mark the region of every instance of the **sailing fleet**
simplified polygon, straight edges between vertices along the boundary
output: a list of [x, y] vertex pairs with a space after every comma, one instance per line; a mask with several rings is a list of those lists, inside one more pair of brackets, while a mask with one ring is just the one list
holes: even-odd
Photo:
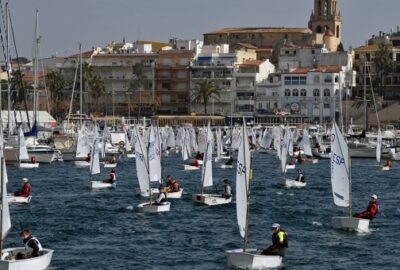
[[[243, 239], [243, 247], [226, 251], [228, 266], [256, 269], [261, 268], [277, 267], [281, 265], [283, 258], [277, 255], [261, 255], [259, 250], [249, 247], [248, 238], [249, 230], [248, 221], [251, 216], [249, 209], [251, 195], [252, 157], [256, 150], [262, 155], [273, 155], [280, 160], [282, 175], [277, 179], [271, 179], [280, 188], [307, 188], [307, 183], [288, 177], [293, 169], [316, 164], [320, 158], [330, 158], [331, 184], [334, 204], [339, 207], [348, 208], [349, 216], [332, 217], [332, 228], [365, 232], [369, 230], [369, 220], [352, 217], [351, 208], [351, 150], [350, 146], [351, 136], [344, 135], [335, 122], [326, 131], [316, 130], [312, 127], [304, 127], [298, 128], [289, 126], [257, 127], [246, 126], [246, 123], [229, 127], [214, 127], [209, 124], [205, 127], [195, 128], [191, 126], [160, 127], [155, 123], [148, 125], [125, 126], [120, 129], [112, 128], [105, 123], [100, 124], [94, 121], [85, 120], [75, 133], [68, 134], [69, 146], [58, 150], [61, 154], [66, 153], [67, 159], [63, 160], [60, 154], [58, 161], [73, 162], [77, 170], [88, 170], [82, 186], [90, 189], [117, 188], [116, 183], [109, 183], [99, 179], [104, 164], [108, 164], [118, 168], [118, 159], [126, 158], [136, 165], [136, 175], [131, 177], [139, 186], [135, 193], [143, 198], [142, 202], [134, 207], [139, 211], [145, 213], [158, 213], [174, 211], [172, 199], [179, 199], [186, 196], [181, 187], [179, 191], [171, 192], [164, 189], [166, 175], [172, 173], [163, 168], [163, 160], [172, 155], [180, 155], [182, 159], [182, 171], [189, 175], [192, 170], [200, 170], [199, 192], [190, 195], [194, 204], [208, 206], [236, 204], [237, 222], [240, 235]], [[213, 167], [229, 170], [236, 176], [236, 190], [233, 196], [224, 196], [220, 193], [211, 191], [214, 185]], [[27, 154], [26, 141], [22, 128], [18, 128], [18, 160], [16, 164], [22, 171], [28, 169], [40, 169], [35, 165], [41, 162], [32, 162]], [[376, 137], [375, 152], [378, 165], [381, 160], [384, 146], [380, 129]], [[4, 182], [2, 191], [6, 191], [6, 166], [2, 167]], [[3, 201], [3, 211], [8, 211], [5, 205], [12, 201], [8, 195], [8, 200]], [[161, 194], [165, 194], [165, 199], [159, 203], [156, 198]], [[314, 151], [323, 152], [327, 155], [313, 155]], [[47, 253], [50, 258], [46, 263], [50, 263], [52, 250]], [[4, 146], [1, 152], [5, 164]], [[30, 198], [23, 203], [32, 203]], [[45, 269], [40, 267], [28, 269]], [[234, 159], [233, 164], [227, 164]], [[7, 145], [6, 138], [3, 145]]]

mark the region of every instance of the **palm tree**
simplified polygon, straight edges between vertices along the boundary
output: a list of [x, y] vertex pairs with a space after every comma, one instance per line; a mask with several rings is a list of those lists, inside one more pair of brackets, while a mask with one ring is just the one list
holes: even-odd
[[378, 80], [379, 92], [381, 96], [385, 96], [386, 88], [385, 80], [388, 75], [392, 72], [393, 66], [394, 64], [391, 51], [389, 50], [389, 46], [386, 44], [380, 44], [377, 51], [375, 53], [374, 62], [376, 70], [378, 76]]
[[92, 76], [88, 82], [89, 87], [91, 91], [91, 95], [96, 101], [96, 108], [98, 108], [98, 105], [99, 97], [103, 96], [106, 92], [105, 83], [103, 79], [101, 79], [101, 77], [97, 75], [92, 75]]
[[63, 98], [63, 91], [65, 86], [65, 82], [63, 78], [60, 73], [55, 71], [52, 71], [46, 75], [46, 80], [48, 88], [51, 93], [51, 97], [53, 102], [55, 105], [55, 109], [51, 108], [51, 112], [54, 114], [59, 114], [60, 112], [60, 104]]
[[207, 114], [207, 106], [210, 99], [219, 100], [220, 94], [220, 89], [216, 87], [215, 88], [214, 82], [208, 79], [205, 79], [205, 80], [201, 82], [196, 84], [196, 87], [193, 92], [191, 98], [192, 102], [203, 102], [205, 114]]

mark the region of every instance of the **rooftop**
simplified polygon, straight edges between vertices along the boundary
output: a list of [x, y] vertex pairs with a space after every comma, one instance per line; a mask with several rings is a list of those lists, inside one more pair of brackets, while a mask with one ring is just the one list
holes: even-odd
[[206, 33], [204, 34], [226, 34], [231, 33], [229, 34], [242, 33], [250, 33], [248, 32], [255, 33], [300, 33], [298, 32], [305, 33], [312, 33], [311, 29], [305, 28], [297, 28], [275, 27], [239, 27], [241, 28], [235, 27], [231, 27], [233, 28], [224, 28]]

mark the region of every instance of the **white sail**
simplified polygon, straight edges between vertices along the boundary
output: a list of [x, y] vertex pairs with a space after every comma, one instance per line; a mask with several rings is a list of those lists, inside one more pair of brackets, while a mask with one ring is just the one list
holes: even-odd
[[308, 131], [305, 129], [304, 128], [303, 132], [302, 147], [303, 145], [304, 154], [307, 156], [312, 156], [312, 153], [310, 140]]
[[175, 142], [175, 135], [173, 130], [172, 127], [168, 127], [166, 130], [167, 134], [166, 146], [172, 148], [174, 148], [176, 143]]
[[205, 153], [207, 149], [207, 144], [208, 142], [207, 137], [208, 129], [204, 127], [199, 129], [197, 140], [197, 151], [199, 151], [201, 153]]
[[19, 160], [24, 160], [29, 159], [28, 151], [27, 150], [26, 143], [23, 130], [22, 129], [22, 125], [19, 129]]
[[219, 127], [216, 132], [217, 149], [217, 159], [219, 160], [221, 158], [223, 150], [222, 135], [221, 130]]
[[3, 145], [4, 146], [3, 132], [0, 126], [0, 157], [2, 160], [2, 175], [1, 196], [1, 208], [2, 206], [1, 215], [1, 223], [2, 229], [1, 233], [2, 239], [6, 239], [5, 238], [11, 228], [11, 222], [8, 202], [7, 193], [7, 186], [8, 178], [6, 166], [5, 161]]
[[206, 146], [206, 151], [204, 156], [203, 165], [202, 175], [203, 183], [203, 187], [208, 187], [213, 185], [212, 164], [212, 157], [213, 147], [212, 132], [210, 126], [210, 124], [208, 124], [206, 135], [207, 142]]
[[267, 149], [270, 148], [273, 137], [273, 134], [272, 129], [267, 129], [267, 127], [264, 131], [263, 136], [261, 141], [260, 146]]
[[82, 127], [79, 132], [78, 135], [76, 153], [76, 157], [79, 158], [86, 158], [87, 156], [90, 152], [90, 146], [88, 142], [87, 135], [84, 127]]
[[348, 147], [346, 142], [335, 121], [333, 125], [331, 137], [331, 180], [333, 197], [335, 205], [342, 207], [349, 207], [350, 189], [349, 161], [348, 154]]
[[286, 170], [286, 166], [288, 151], [289, 142], [290, 138], [289, 132], [290, 132], [288, 128], [285, 129], [285, 134], [283, 139], [281, 142], [281, 152], [280, 150], [281, 156], [281, 164], [282, 172], [284, 173]]
[[191, 153], [194, 152], [200, 151], [199, 149], [198, 151], [198, 146], [196, 140], [196, 133], [194, 128], [190, 128], [189, 127], [187, 135], [188, 134], [190, 138], [189, 140], [190, 142], [188, 149], [189, 156], [191, 156]]
[[142, 136], [140, 134], [137, 128], [135, 126], [135, 133], [134, 131], [135, 141], [136, 166], [137, 175], [141, 192], [144, 193], [149, 193], [149, 182], [148, 165], [147, 150], [143, 142]]
[[182, 148], [181, 150], [182, 158], [184, 161], [188, 159], [188, 148], [190, 148], [189, 143], [187, 140], [188, 136], [187, 138], [186, 133], [187, 133], [184, 128], [182, 128], [181, 133], [180, 133], [182, 137]]
[[288, 129], [289, 135], [288, 153], [290, 157], [293, 157], [294, 153], [293, 146], [294, 135], [293, 134], [290, 130], [291, 129]]
[[381, 154], [382, 140], [382, 136], [380, 128], [378, 130], [377, 140], [376, 149], [376, 158], [378, 163], [380, 163], [381, 159]]
[[185, 129], [182, 127], [181, 126], [178, 130], [176, 138], [175, 144], [182, 149], [183, 149], [184, 140], [185, 136]]
[[99, 155], [100, 149], [98, 144], [98, 140], [96, 139], [94, 142], [92, 151], [91, 156], [90, 171], [91, 175], [99, 174], [100, 172], [100, 159]]
[[240, 129], [236, 127], [234, 127], [231, 134], [231, 148], [234, 149], [238, 149], [240, 142]]
[[243, 238], [245, 235], [247, 214], [249, 182], [250, 170], [250, 166], [251, 162], [250, 157], [249, 145], [247, 133], [245, 123], [243, 123], [240, 142], [239, 144], [238, 157], [236, 171], [236, 204], [237, 220], [239, 228], [240, 234]]
[[158, 133], [158, 129], [157, 127], [156, 132], [152, 125], [150, 129], [149, 143], [148, 152], [149, 167], [150, 181], [155, 182], [161, 182], [161, 152], [159, 138]]
[[127, 152], [130, 152], [132, 150], [132, 146], [130, 141], [128, 137], [128, 132], [126, 128], [122, 129], [124, 130], [124, 147]]

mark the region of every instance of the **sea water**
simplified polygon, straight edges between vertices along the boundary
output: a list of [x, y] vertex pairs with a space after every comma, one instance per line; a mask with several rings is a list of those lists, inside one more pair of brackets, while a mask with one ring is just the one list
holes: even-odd
[[[83, 180], [89, 178], [88, 168], [77, 168], [70, 162], [57, 162], [50, 164], [40, 164], [39, 169], [22, 170], [7, 165], [9, 176], [8, 190], [13, 191], [21, 187], [23, 176], [31, 180], [33, 197], [30, 205], [12, 205], [10, 209], [13, 228], [4, 242], [5, 247], [21, 246], [19, 230], [26, 227], [41, 240], [43, 246], [55, 250], [50, 269], [226, 269], [225, 250], [242, 247], [243, 243], [237, 227], [235, 203], [210, 207], [193, 205], [191, 195], [200, 191], [201, 171], [183, 171], [182, 155], [172, 154], [163, 158], [163, 175], [173, 175], [185, 190], [181, 199], [171, 200], [171, 211], [166, 213], [146, 214], [138, 212], [136, 206], [146, 200], [134, 194], [138, 184], [134, 159], [122, 159], [116, 168], [118, 188], [93, 191], [84, 188]], [[251, 185], [251, 201], [249, 221], [249, 247], [262, 248], [271, 243], [271, 224], [277, 222], [288, 232], [289, 248], [283, 261], [285, 269], [400, 269], [400, 254], [398, 242], [400, 238], [400, 206], [399, 202], [400, 180], [400, 165], [394, 162], [393, 171], [381, 171], [373, 159], [352, 159], [352, 186], [353, 212], [364, 210], [367, 206], [371, 193], [379, 196], [380, 212], [370, 225], [371, 232], [362, 234], [332, 230], [331, 217], [338, 215], [348, 215], [347, 210], [334, 207], [331, 189], [329, 160], [321, 160], [316, 164], [296, 165], [304, 171], [308, 187], [301, 189], [287, 189], [277, 187], [276, 183], [281, 174], [280, 163], [276, 156], [256, 152], [253, 159], [254, 175]], [[235, 190], [235, 169], [219, 169], [218, 164], [214, 164], [214, 182], [216, 187], [209, 188], [210, 192], [222, 191], [224, 177], [228, 178]], [[295, 178], [296, 170], [288, 170], [288, 176]], [[106, 178], [109, 171], [103, 169], [101, 178]]]

